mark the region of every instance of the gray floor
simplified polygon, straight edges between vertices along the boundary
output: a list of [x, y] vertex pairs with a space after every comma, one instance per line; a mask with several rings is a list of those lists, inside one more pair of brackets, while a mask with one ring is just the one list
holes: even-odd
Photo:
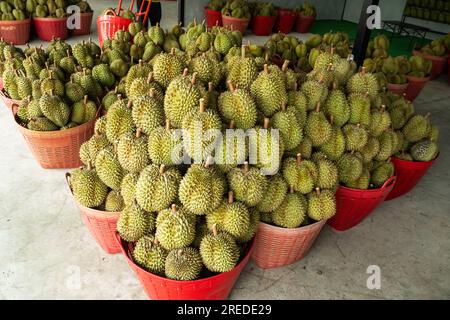
[[[442, 140], [440, 158], [423, 180], [414, 190], [404, 197], [385, 203], [360, 225], [344, 233], [336, 233], [326, 225], [308, 256], [298, 263], [279, 269], [262, 271], [251, 262], [244, 271], [231, 294], [231, 299], [415, 299], [450, 298], [450, 225], [449, 221], [450, 195], [449, 174], [450, 146], [446, 140], [450, 133], [450, 91], [445, 76], [438, 80], [429, 82], [415, 104], [417, 112], [431, 112], [433, 121], [440, 127]], [[0, 145], [2, 149], [0, 166], [0, 299], [142, 299], [146, 298], [137, 280], [121, 255], [107, 255], [96, 244], [83, 224], [66, 186], [64, 178], [65, 170], [43, 170], [35, 161], [14, 125], [11, 114], [6, 107], [0, 105]], [[367, 289], [367, 268], [373, 265], [379, 266], [381, 273], [381, 288], [373, 290]], [[163, 3], [165, 11], [171, 14], [163, 17], [163, 26], [174, 24], [174, 3]], [[263, 42], [263, 38], [251, 37], [252, 41]], [[102, 1], [100, 6], [106, 6], [106, 1]]]

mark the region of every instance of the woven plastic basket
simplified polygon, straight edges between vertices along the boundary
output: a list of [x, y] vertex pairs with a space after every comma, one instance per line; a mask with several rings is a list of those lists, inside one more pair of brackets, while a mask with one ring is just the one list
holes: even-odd
[[336, 230], [340, 231], [344, 231], [357, 225], [378, 207], [385, 199], [394, 186], [397, 177], [393, 176], [386, 181], [382, 187], [377, 189], [363, 190], [355, 189], [339, 186], [336, 195], [336, 206], [337, 212], [327, 223]]
[[85, 35], [87, 35], [91, 33], [91, 26], [93, 18], [93, 12], [88, 12], [86, 13], [81, 13], [80, 16], [80, 27], [81, 28], [77, 29], [70, 30], [70, 34], [74, 36]]
[[82, 163], [79, 157], [79, 151], [81, 144], [90, 139], [94, 133], [95, 119], [83, 124], [70, 129], [54, 131], [32, 131], [22, 126], [16, 116], [18, 106], [15, 103], [12, 107], [12, 111], [14, 115], [16, 126], [22, 135], [37, 161], [42, 167], [47, 169], [64, 168], [75, 168], [81, 166]]
[[115, 11], [111, 9], [107, 11], [104, 15], [98, 16], [97, 21], [98, 34], [100, 46], [102, 46], [105, 40], [113, 38], [115, 33], [120, 30], [127, 30], [128, 27], [133, 21], [116, 15]]
[[291, 32], [294, 26], [296, 18], [296, 14], [290, 9], [281, 8], [277, 8], [277, 18], [273, 31], [276, 32], [281, 32], [286, 34]]
[[0, 97], [6, 106], [10, 109], [12, 109], [12, 106], [15, 105], [19, 105], [21, 101], [20, 100], [16, 100], [12, 99], [4, 92], [3, 87], [3, 83], [2, 81], [1, 86], [2, 88], [0, 92]]
[[316, 18], [315, 16], [308, 16], [298, 15], [297, 18], [295, 28], [296, 28], [296, 32], [301, 33], [308, 33], [314, 22], [315, 22]]
[[120, 243], [121, 249], [130, 267], [136, 274], [145, 292], [150, 299], [155, 300], [222, 300], [227, 299], [234, 285], [240, 274], [247, 264], [250, 258], [254, 246], [254, 242], [250, 243], [246, 248], [247, 252], [246, 254], [234, 269], [228, 272], [222, 273], [209, 277], [191, 281], [181, 281], [173, 280], [158, 276], [143, 269], [132, 260], [131, 254], [134, 248], [132, 244], [122, 240], [117, 232], [116, 236], [118, 243]]
[[263, 269], [276, 268], [294, 263], [306, 256], [310, 249], [326, 222], [327, 221], [319, 221], [307, 226], [291, 229], [279, 227], [260, 222], [258, 231], [255, 240], [255, 248], [253, 252], [252, 257], [257, 266]]
[[46, 41], [50, 41], [56, 38], [64, 40], [68, 38], [69, 34], [69, 30], [67, 26], [67, 17], [59, 18], [43, 18], [33, 17], [34, 28], [37, 35], [41, 40]]
[[28, 42], [30, 37], [30, 33], [31, 19], [24, 19], [26, 20], [4, 21], [0, 21], [0, 37], [5, 41], [12, 44], [17, 45], [22, 45]]
[[250, 20], [251, 19], [246, 19], [234, 18], [230, 16], [222, 15], [222, 24], [224, 27], [233, 28], [234, 30], [238, 30], [240, 31], [242, 35], [244, 35], [248, 27]]
[[408, 86], [405, 92], [405, 98], [410, 101], [414, 101], [416, 97], [420, 94], [422, 90], [430, 79], [430, 77], [422, 77], [424, 78], [407, 75], [408, 82]]

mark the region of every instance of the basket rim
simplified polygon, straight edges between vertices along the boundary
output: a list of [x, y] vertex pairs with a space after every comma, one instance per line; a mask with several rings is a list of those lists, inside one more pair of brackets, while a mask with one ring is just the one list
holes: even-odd
[[245, 22], [250, 21], [250, 19], [240, 18], [236, 18], [222, 14], [222, 19], [224, 18], [228, 20], [233, 21]]
[[402, 89], [408, 86], [409, 82], [409, 80], [405, 83], [399, 84], [389, 83], [387, 84], [388, 88], [400, 88]]
[[10, 20], [4, 21], [2, 20], [0, 21], [0, 25], [13, 25], [30, 24], [32, 19], [30, 18], [26, 18], [28, 19], [20, 20]]
[[301, 232], [318, 227], [322, 224], [323, 225], [328, 221], [326, 220], [320, 220], [306, 226], [303, 226], [295, 228], [286, 228], [272, 225], [262, 221], [259, 222], [259, 226], [268, 229], [272, 229], [270, 230], [276, 231], [293, 234], [293, 233], [297, 233]]
[[82, 213], [88, 215], [92, 217], [101, 218], [118, 218], [121, 214], [121, 212], [119, 212], [105, 211], [87, 207], [81, 204], [73, 197], [73, 193], [71, 192], [74, 200], [78, 207], [81, 209]]
[[411, 80], [425, 82], [429, 81], [431, 76], [430, 75], [425, 77], [419, 77], [411, 75], [406, 75], [406, 77], [411, 83]]
[[340, 185], [339, 184], [338, 189], [343, 189], [341, 190], [347, 191], [370, 194], [371, 193], [377, 193], [381, 192], [381, 191], [389, 188], [394, 185], [397, 179], [396, 173], [386, 180], [384, 184], [381, 187], [373, 189], [360, 189], [352, 188]]
[[69, 18], [67, 17], [58, 18], [50, 17], [46, 17], [42, 18], [38, 17], [35, 17], [31, 18], [35, 21], [40, 22], [59, 21], [65, 21]]
[[125, 257], [128, 263], [132, 264], [134, 268], [138, 268], [140, 272], [144, 273], [149, 276], [156, 278], [161, 281], [163, 281], [174, 284], [198, 284], [220, 278], [224, 278], [236, 272], [240, 268], [244, 268], [244, 262], [249, 260], [254, 248], [255, 242], [255, 237], [249, 242], [247, 242], [248, 248], [247, 253], [243, 257], [239, 263], [231, 270], [226, 272], [220, 273], [216, 275], [200, 279], [187, 281], [170, 279], [168, 278], [159, 276], [144, 269], [134, 262], [130, 255], [131, 255], [128, 245], [129, 243], [123, 240], [120, 236], [118, 232], [116, 232], [116, 238], [121, 250]]
[[400, 163], [406, 163], [410, 164], [413, 163], [422, 165], [426, 165], [434, 163], [439, 157], [440, 153], [438, 153], [438, 154], [433, 160], [427, 161], [414, 161], [404, 160], [394, 156], [393, 155], [392, 159]]

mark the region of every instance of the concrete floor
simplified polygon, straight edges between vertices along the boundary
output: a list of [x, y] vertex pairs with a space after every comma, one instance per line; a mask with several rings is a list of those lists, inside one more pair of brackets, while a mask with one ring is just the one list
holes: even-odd
[[[450, 298], [450, 263], [449, 180], [450, 146], [445, 139], [450, 135], [449, 88], [445, 78], [429, 82], [415, 104], [418, 113], [431, 112], [433, 121], [440, 127], [442, 140], [439, 160], [414, 190], [404, 197], [385, 203], [357, 227], [344, 233], [336, 233], [326, 225], [307, 257], [295, 264], [274, 270], [260, 270], [251, 262], [243, 272], [231, 295], [230, 299], [435, 299]], [[0, 167], [0, 299], [146, 299], [144, 292], [122, 255], [106, 255], [95, 242], [82, 222], [64, 180], [65, 170], [44, 170], [35, 161], [19, 132], [15, 128], [10, 111], [4, 106], [0, 106], [0, 143], [2, 150]], [[367, 289], [367, 268], [372, 265], [380, 266], [381, 274], [381, 289]], [[170, 13], [163, 17], [163, 26], [174, 24], [175, 3], [163, 3], [163, 12]], [[264, 42], [263, 38], [251, 37], [252, 41]]]

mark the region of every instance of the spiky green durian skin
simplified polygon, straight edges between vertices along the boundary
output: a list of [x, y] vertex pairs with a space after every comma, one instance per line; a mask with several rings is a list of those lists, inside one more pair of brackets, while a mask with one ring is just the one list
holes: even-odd
[[122, 134], [133, 132], [135, 128], [135, 126], [132, 118], [131, 109], [127, 107], [125, 101], [118, 101], [112, 105], [108, 111], [107, 117], [106, 130], [106, 135], [108, 139], [111, 143], [115, 143], [119, 139]]
[[288, 193], [285, 198], [279, 207], [273, 212], [272, 217], [274, 223], [278, 226], [286, 228], [296, 228], [300, 226], [304, 220], [306, 216], [307, 209], [304, 205], [305, 202], [300, 199], [305, 196], [297, 193]]
[[179, 171], [174, 167], [170, 167], [165, 170], [163, 174], [160, 173], [160, 167], [154, 164], [150, 164], [142, 170], [136, 185], [136, 199], [139, 205], [144, 209], [151, 212], [160, 211], [168, 207], [175, 202], [177, 196], [177, 192], [181, 178]]
[[439, 152], [439, 147], [437, 143], [433, 141], [426, 139], [418, 142], [414, 144], [411, 148], [411, 154], [412, 158], [416, 161], [430, 161], [436, 158]]
[[147, 150], [147, 137], [145, 136], [136, 137], [136, 135], [132, 133], [128, 133], [121, 136], [117, 145], [117, 152], [118, 160], [121, 165], [126, 171], [136, 173], [141, 171], [148, 165], [149, 161]]
[[437, 143], [439, 140], [439, 129], [436, 125], [432, 124], [430, 124], [428, 133], [427, 138], [432, 141]]
[[298, 166], [297, 160], [293, 158], [287, 158], [283, 164], [283, 176], [286, 181], [288, 185], [293, 187], [294, 191], [299, 192], [303, 194], [307, 194], [312, 191], [316, 183], [318, 176], [317, 168], [314, 162], [307, 160], [302, 160]]
[[365, 167], [364, 166], [362, 173], [359, 178], [355, 180], [345, 184], [345, 186], [351, 188], [355, 189], [366, 190], [369, 188], [370, 182], [370, 174], [369, 170]]
[[275, 114], [272, 119], [273, 123], [273, 127], [279, 130], [285, 144], [285, 149], [288, 151], [293, 149], [297, 147], [300, 143], [303, 138], [303, 131], [300, 125], [296, 116], [296, 112], [294, 107], [289, 106], [285, 111], [280, 111]]
[[195, 237], [195, 224], [192, 218], [188, 217], [189, 213], [182, 208], [173, 213], [171, 209], [166, 209], [159, 213], [157, 222], [157, 226], [155, 235], [161, 246], [167, 250], [177, 249], [189, 246], [193, 241]]
[[429, 121], [424, 117], [420, 115], [416, 115], [412, 117], [411, 117], [405, 125], [402, 130], [403, 133], [406, 140], [410, 142], [416, 142], [426, 137], [428, 132], [429, 126]]
[[117, 229], [122, 239], [129, 242], [133, 242], [138, 241], [142, 237], [149, 234], [154, 231], [155, 227], [155, 217], [153, 213], [147, 212], [140, 207], [135, 201], [134, 203], [129, 206], [125, 206], [123, 210], [117, 223]]
[[234, 239], [229, 235], [225, 233], [220, 233], [217, 235], [209, 234], [204, 237], [200, 244], [200, 252], [202, 260], [207, 269], [213, 272], [227, 272], [233, 269], [236, 265], [239, 259], [239, 249]]
[[215, 163], [218, 167], [223, 173], [228, 173], [232, 169], [246, 161], [248, 154], [248, 146], [245, 137], [239, 134], [239, 131], [235, 131], [234, 129], [227, 129], [222, 136], [218, 138], [217, 145], [214, 155], [215, 157]]
[[261, 174], [259, 169], [255, 168], [251, 168], [246, 172], [239, 168], [235, 168], [230, 171], [228, 175], [228, 180], [230, 188], [234, 193], [236, 200], [243, 202], [250, 207], [256, 206], [261, 201], [263, 197], [268, 184], [267, 179], [264, 175]]
[[301, 92], [307, 97], [308, 103], [308, 110], [312, 110], [316, 107], [318, 103], [324, 103], [328, 95], [328, 90], [323, 84], [318, 82], [318, 81], [313, 80], [309, 80], [309, 81], [304, 82], [301, 88]]
[[213, 225], [217, 223], [218, 230], [224, 231], [235, 237], [244, 237], [248, 233], [250, 226], [250, 214], [247, 208], [242, 202], [225, 203], [220, 206], [207, 215], [207, 223], [211, 230]]
[[392, 132], [383, 132], [378, 138], [380, 146], [378, 154], [376, 155], [374, 159], [378, 161], [383, 161], [388, 159], [393, 153], [395, 147], [397, 143], [396, 142], [396, 138], [397, 140], [396, 134]]
[[153, 129], [164, 125], [164, 116], [162, 104], [155, 98], [148, 95], [145, 95], [133, 101], [132, 116], [133, 120], [136, 126], [141, 129], [144, 134], [149, 135]]
[[344, 126], [342, 130], [345, 138], [346, 144], [346, 149], [349, 151], [358, 151], [362, 149], [367, 143], [368, 139], [368, 133], [363, 127], [356, 125], [350, 124], [348, 124]]
[[362, 173], [363, 165], [361, 159], [354, 154], [346, 153], [340, 157], [337, 163], [339, 175], [339, 181], [345, 184], [354, 181], [359, 178]]
[[108, 147], [101, 150], [97, 155], [95, 161], [95, 165], [98, 175], [103, 182], [109, 187], [114, 190], [119, 189], [121, 184], [124, 173], [122, 168], [112, 147]]
[[378, 82], [376, 78], [373, 74], [369, 73], [360, 73], [362, 72], [354, 74], [348, 81], [347, 84], [347, 90], [351, 93], [367, 94], [371, 97], [376, 97], [379, 93], [379, 89]]
[[257, 108], [255, 103], [250, 93], [246, 90], [241, 89], [237, 89], [233, 92], [225, 92], [220, 95], [218, 100], [218, 104], [219, 110], [222, 116], [229, 122], [234, 121], [236, 128], [244, 129], [248, 129], [254, 127], [257, 119]]
[[28, 122], [27, 127], [29, 129], [35, 131], [51, 131], [58, 130], [58, 126], [52, 122], [52, 121], [45, 117], [39, 117], [32, 119]]
[[265, 213], [272, 212], [280, 206], [284, 199], [287, 193], [288, 189], [288, 185], [286, 181], [281, 174], [277, 174], [277, 175], [270, 177], [267, 188], [263, 197], [261, 201], [258, 203], [257, 208], [259, 211]]
[[199, 162], [205, 160], [213, 151], [215, 147], [215, 142], [220, 133], [222, 126], [221, 120], [218, 114], [212, 110], [207, 110], [203, 112], [192, 112], [184, 117], [182, 124], [183, 132], [183, 145], [188, 155], [195, 160]]
[[368, 140], [366, 145], [360, 150], [362, 157], [364, 163], [368, 163], [373, 160], [375, 156], [379, 153], [380, 148], [380, 144], [378, 139], [375, 137], [371, 136]]
[[388, 112], [384, 111], [377, 111], [372, 113], [371, 118], [369, 129], [369, 133], [370, 132], [372, 136], [377, 137], [379, 136], [386, 130], [391, 127], [391, 118]]
[[253, 58], [240, 58], [237, 62], [233, 64], [228, 74], [227, 81], [230, 81], [237, 86], [241, 88], [249, 90], [252, 84], [258, 75], [258, 68]]
[[347, 101], [345, 94], [340, 90], [332, 90], [329, 95], [326, 102], [325, 107], [325, 113], [328, 118], [333, 117], [333, 123], [337, 126], [341, 127], [349, 120], [350, 116], [350, 108]]
[[123, 198], [120, 193], [119, 191], [113, 190], [108, 193], [108, 194], [105, 201], [105, 210], [111, 212], [118, 212], [122, 211], [124, 207], [124, 203]]
[[70, 181], [74, 196], [77, 201], [82, 205], [88, 207], [93, 208], [97, 207], [101, 205], [105, 199], [107, 195], [107, 187], [100, 179], [97, 174], [95, 170], [81, 169], [76, 169], [72, 174]]
[[137, 242], [134, 248], [132, 255], [135, 262], [142, 267], [148, 271], [155, 274], [159, 275], [163, 275], [165, 271], [165, 264], [168, 253], [164, 248], [157, 244], [155, 242], [154, 236], [148, 235], [140, 238]]
[[177, 249], [170, 251], [167, 256], [165, 264], [165, 275], [170, 279], [185, 281], [194, 280], [198, 278], [203, 266], [202, 259], [197, 248], [187, 247], [187, 248]]
[[346, 147], [345, 137], [340, 127], [333, 127], [330, 139], [326, 143], [321, 146], [320, 145], [320, 150], [331, 160], [336, 161], [340, 158], [345, 151]]
[[107, 120], [106, 115], [98, 118], [95, 123], [94, 131], [98, 132], [100, 134], [106, 134], [106, 124]]
[[278, 67], [274, 66], [273, 68], [269, 68], [269, 72], [261, 71], [256, 79], [251, 86], [251, 92], [259, 108], [264, 114], [266, 117], [270, 117], [280, 110], [282, 104], [287, 102], [287, 96], [284, 79], [283, 78], [281, 72]]
[[376, 187], [378, 188], [382, 187], [385, 182], [392, 176], [393, 176], [395, 170], [394, 165], [390, 162], [386, 162], [388, 163], [383, 163], [375, 168], [371, 173], [371, 178], [370, 182]]
[[284, 142], [278, 130], [270, 129], [264, 130], [260, 127], [256, 127], [249, 130], [250, 142], [249, 147], [250, 163], [255, 165], [268, 173], [265, 174], [276, 174], [278, 171], [281, 163], [281, 159], [284, 153]]
[[202, 92], [198, 86], [191, 83], [191, 79], [186, 76], [180, 76], [170, 82], [170, 83], [166, 91], [164, 102], [164, 109], [166, 118], [170, 120], [170, 125], [176, 128], [181, 128], [184, 117], [189, 114], [198, 110], [199, 104], [199, 100], [203, 97]]
[[348, 98], [349, 103], [351, 112], [350, 113], [349, 123], [354, 124], [359, 124], [368, 127], [370, 124], [371, 117], [370, 112], [371, 105], [370, 103], [370, 99], [363, 95], [357, 94], [351, 94]]
[[40, 108], [39, 104], [39, 100], [35, 100], [37, 99], [33, 100], [32, 100], [28, 103], [27, 110], [28, 119], [31, 119], [44, 116]]
[[155, 59], [153, 66], [153, 70], [155, 79], [162, 87], [167, 88], [172, 80], [176, 77], [182, 74], [184, 67], [184, 65], [180, 59], [176, 55], [161, 53]]
[[206, 168], [203, 166], [194, 164], [190, 167], [180, 183], [179, 190], [179, 198], [183, 205], [191, 212], [198, 215], [203, 215], [208, 213], [217, 208], [221, 203], [223, 195], [226, 189], [226, 181], [218, 171], [214, 168]]
[[69, 121], [70, 113], [70, 108], [61, 98], [57, 96], [53, 96], [45, 94], [39, 99], [39, 105], [41, 110], [44, 115], [54, 123], [60, 127], [62, 127]]
[[123, 178], [121, 185], [120, 192], [123, 198], [125, 206], [126, 205], [130, 205], [135, 201], [136, 197], [136, 186], [139, 178], [139, 174], [137, 173], [127, 173]]
[[317, 184], [315, 185], [321, 189], [330, 189], [334, 190], [338, 184], [338, 171], [337, 167], [334, 162], [326, 159], [319, 159], [316, 163], [318, 174]]
[[333, 191], [329, 190], [321, 190], [319, 194], [315, 192], [310, 193], [308, 197], [308, 216], [316, 221], [325, 220], [329, 219], [335, 215], [336, 211], [336, 201], [335, 196]]
[[319, 147], [323, 145], [329, 141], [331, 137], [332, 131], [332, 126], [327, 120], [324, 114], [320, 111], [321, 112], [312, 112], [309, 114], [305, 128], [305, 133], [311, 140], [313, 147]]
[[183, 154], [182, 153], [182, 135], [180, 132], [169, 130], [169, 131], [162, 127], [158, 127], [151, 132], [149, 136], [148, 143], [148, 153], [151, 160], [154, 164], [163, 164], [167, 165], [180, 164], [182, 161]]
[[249, 227], [244, 235], [236, 238], [236, 242], [241, 244], [246, 243], [252, 240], [258, 231], [260, 219], [260, 214], [259, 210], [254, 207], [249, 209], [250, 219], [249, 223]]

